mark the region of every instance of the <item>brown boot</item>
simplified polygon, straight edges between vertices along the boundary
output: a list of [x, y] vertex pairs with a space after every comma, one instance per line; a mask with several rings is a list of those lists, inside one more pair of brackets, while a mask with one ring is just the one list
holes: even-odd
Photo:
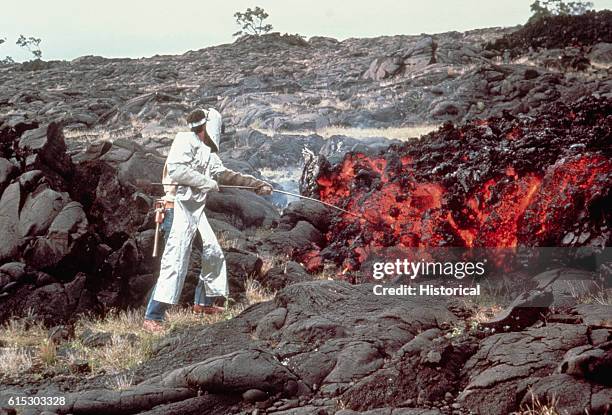
[[215, 314], [219, 314], [224, 312], [226, 308], [222, 307], [213, 305], [211, 306], [204, 306], [196, 304], [194, 304], [193, 308], [193, 312], [196, 314], [209, 314], [207, 315]]
[[159, 334], [164, 332], [166, 330], [165, 329], [162, 323], [158, 321], [152, 320], [144, 320], [143, 325], [143, 329], [148, 332], [155, 334]]

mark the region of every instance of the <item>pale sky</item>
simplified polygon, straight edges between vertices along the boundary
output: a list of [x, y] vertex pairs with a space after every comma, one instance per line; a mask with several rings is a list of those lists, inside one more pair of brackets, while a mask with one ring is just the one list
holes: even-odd
[[[14, 44], [20, 34], [42, 38], [43, 59], [70, 59], [85, 55], [101, 55], [107, 57], [146, 57], [158, 54], [176, 54], [233, 41], [232, 34], [239, 29], [233, 18], [234, 12], [259, 5], [269, 13], [268, 23], [281, 33], [298, 33], [307, 37], [318, 35], [334, 37], [340, 40], [352, 37], [373, 37], [383, 35], [437, 33], [454, 30], [461, 31], [478, 28], [515, 25], [524, 23], [530, 15], [529, 6], [534, 0], [285, 0], [237, 0], [214, 2], [203, 0], [106, 0], [98, 1], [76, 0], [3, 0], [0, 16], [0, 38], [6, 38], [6, 43], [0, 45], [0, 58], [9, 55], [18, 61], [31, 58], [30, 54]], [[594, 0], [595, 9], [612, 9], [612, 0]]]

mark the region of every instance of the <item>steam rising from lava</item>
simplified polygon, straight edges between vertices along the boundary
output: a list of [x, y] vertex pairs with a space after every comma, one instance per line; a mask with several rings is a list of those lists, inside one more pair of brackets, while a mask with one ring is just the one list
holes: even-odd
[[419, 140], [393, 146], [375, 158], [350, 152], [338, 166], [321, 163], [316, 183], [320, 199], [364, 216], [367, 220], [344, 214], [335, 219], [327, 236], [329, 244], [322, 255], [354, 270], [371, 254], [385, 248], [559, 246], [607, 246], [611, 244], [612, 210], [612, 104], [610, 100], [586, 98], [571, 107], [556, 103], [536, 118], [506, 114], [502, 117], [475, 121], [457, 128], [449, 124]]

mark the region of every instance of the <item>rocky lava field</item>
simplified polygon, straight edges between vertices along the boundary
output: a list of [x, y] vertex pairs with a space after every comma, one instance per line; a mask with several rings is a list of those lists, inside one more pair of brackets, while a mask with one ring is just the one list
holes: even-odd
[[[232, 297], [242, 299], [247, 276], [278, 292], [273, 300], [253, 305], [231, 320], [173, 331], [154, 345], [151, 359], [130, 370], [134, 383], [121, 391], [105, 387], [105, 374], [89, 377], [80, 373], [44, 378], [1, 376], [0, 413], [15, 413], [4, 404], [8, 396], [61, 395], [68, 399], [63, 407], [21, 408], [24, 413], [121, 414], [367, 414], [371, 415], [506, 414], [542, 401], [564, 414], [605, 414], [611, 412], [612, 318], [610, 302], [593, 300], [610, 284], [612, 264], [607, 253], [611, 244], [612, 12], [604, 11], [573, 18], [548, 18], [524, 27], [339, 41], [329, 38], [271, 34], [174, 56], [158, 56], [134, 60], [85, 56], [69, 62], [38, 62], [0, 66], [0, 323], [17, 318], [42, 320], [50, 330], [69, 328], [80, 314], [140, 307], [155, 281], [158, 263], [151, 258], [154, 230], [152, 203], [162, 188], [137, 186], [139, 179], [158, 181], [174, 133], [185, 128], [183, 117], [195, 106], [214, 106], [222, 112], [226, 124], [219, 154], [228, 167], [272, 180], [279, 186], [339, 205], [353, 214], [343, 214], [313, 202], [261, 197], [245, 191], [226, 190], [210, 195], [206, 212], [225, 249]], [[473, 248], [572, 247], [605, 259], [582, 269], [559, 268], [524, 274], [511, 287], [506, 309], [488, 321], [476, 320], [479, 306], [459, 298], [373, 296], [367, 262], [401, 249], [449, 247]], [[193, 293], [199, 255], [197, 242], [183, 299], [187, 305]], [[391, 128], [405, 129], [406, 137], [390, 140], [384, 133]], [[419, 138], [408, 133], [425, 124], [436, 130]], [[341, 134], [357, 127], [371, 133], [365, 138]]]

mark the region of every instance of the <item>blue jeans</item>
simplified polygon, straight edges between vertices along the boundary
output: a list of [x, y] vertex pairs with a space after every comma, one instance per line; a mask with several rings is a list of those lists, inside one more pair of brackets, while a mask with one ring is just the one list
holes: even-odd
[[[149, 299], [145, 315], [145, 319], [149, 320], [162, 321], [164, 320], [166, 311], [171, 305], [153, 300], [154, 292], [154, 288]], [[199, 280], [195, 290], [194, 300], [194, 304], [197, 304], [205, 306], [212, 306], [216, 297], [207, 297], [205, 294], [205, 287], [202, 280]], [[164, 236], [164, 243], [166, 242], [171, 228], [174, 214], [173, 209], [166, 209], [164, 219], [161, 225], [161, 229]]]

